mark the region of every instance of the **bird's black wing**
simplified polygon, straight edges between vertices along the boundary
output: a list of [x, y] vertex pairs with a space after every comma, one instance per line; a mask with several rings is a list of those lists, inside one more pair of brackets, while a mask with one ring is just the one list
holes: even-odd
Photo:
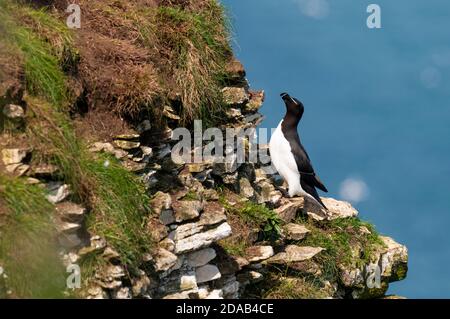
[[[307, 191], [303, 184], [311, 186], [316, 194], [314, 187], [316, 187], [325, 192], [328, 192], [327, 188], [323, 184], [320, 179], [315, 173], [311, 163], [308, 155], [301, 143], [298, 135], [296, 131], [292, 133], [290, 132], [284, 132], [285, 136], [288, 141], [290, 141], [291, 151], [293, 154], [299, 171], [301, 175], [301, 183], [303, 190]], [[315, 195], [309, 192], [312, 196]], [[286, 136], [287, 135], [293, 135], [291, 136]]]
[[315, 187], [311, 185], [312, 180], [310, 175], [306, 175], [302, 174], [300, 178], [300, 183], [304, 191], [311, 195], [320, 205], [326, 209], [328, 209], [327, 208], [322, 201], [319, 196]]

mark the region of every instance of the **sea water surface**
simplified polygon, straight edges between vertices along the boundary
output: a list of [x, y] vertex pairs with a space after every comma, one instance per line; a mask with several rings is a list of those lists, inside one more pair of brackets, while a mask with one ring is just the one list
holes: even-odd
[[[305, 106], [305, 113], [299, 129], [303, 143], [308, 151], [317, 172], [330, 190], [329, 196], [351, 200], [360, 212], [360, 218], [373, 222], [379, 231], [406, 245], [409, 250], [409, 270], [407, 280], [391, 284], [389, 293], [402, 295], [410, 298], [450, 298], [450, 18], [450, 1], [440, 0], [357, 0], [222, 0], [230, 14], [233, 26], [236, 54], [246, 67], [248, 78], [253, 89], [265, 89], [266, 101], [260, 112], [267, 116], [261, 127], [274, 128], [286, 112], [279, 95], [283, 91], [301, 99]], [[368, 29], [366, 7], [374, 2], [381, 7], [381, 29]]]

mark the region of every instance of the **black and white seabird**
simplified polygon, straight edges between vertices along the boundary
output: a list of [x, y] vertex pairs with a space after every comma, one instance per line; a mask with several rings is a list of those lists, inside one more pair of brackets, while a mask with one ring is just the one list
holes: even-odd
[[326, 209], [317, 192], [316, 188], [325, 192], [329, 192], [315, 173], [307, 153], [300, 141], [297, 129], [298, 124], [301, 119], [304, 112], [304, 107], [302, 103], [295, 98], [290, 97], [288, 93], [282, 93], [281, 96], [285, 103], [287, 111], [285, 115], [272, 135], [269, 146], [272, 163], [280, 175], [288, 184], [288, 193], [290, 197], [297, 195], [307, 197], [312, 199]]

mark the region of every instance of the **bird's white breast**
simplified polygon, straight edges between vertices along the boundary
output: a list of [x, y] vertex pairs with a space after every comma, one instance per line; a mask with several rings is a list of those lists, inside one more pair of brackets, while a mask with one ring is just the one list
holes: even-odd
[[285, 138], [281, 128], [282, 120], [272, 135], [269, 145], [270, 154], [272, 163], [278, 172], [289, 185], [289, 195], [292, 196], [299, 194], [300, 196], [305, 194], [300, 184], [300, 176], [295, 159], [291, 151], [290, 145], [287, 139]]

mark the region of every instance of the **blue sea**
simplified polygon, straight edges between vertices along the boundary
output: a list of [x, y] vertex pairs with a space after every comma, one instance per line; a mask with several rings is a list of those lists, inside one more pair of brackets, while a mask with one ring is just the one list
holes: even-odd
[[[267, 117], [261, 127], [274, 128], [284, 115], [285, 108], [279, 96], [280, 92], [287, 92], [301, 100], [305, 106], [305, 113], [299, 128], [300, 135], [317, 172], [330, 191], [329, 196], [351, 200], [359, 211], [362, 219], [373, 222], [379, 231], [406, 245], [409, 250], [409, 270], [407, 280], [391, 284], [389, 293], [402, 295], [410, 298], [450, 298], [450, 28], [450, 1], [440, 0], [372, 0], [368, 1], [340, 0], [222, 0], [230, 15], [233, 27], [235, 53], [245, 66], [252, 89], [265, 89], [266, 101], [260, 112]], [[368, 17], [367, 5], [377, 3], [381, 11], [381, 28], [369, 29], [366, 22]]]

